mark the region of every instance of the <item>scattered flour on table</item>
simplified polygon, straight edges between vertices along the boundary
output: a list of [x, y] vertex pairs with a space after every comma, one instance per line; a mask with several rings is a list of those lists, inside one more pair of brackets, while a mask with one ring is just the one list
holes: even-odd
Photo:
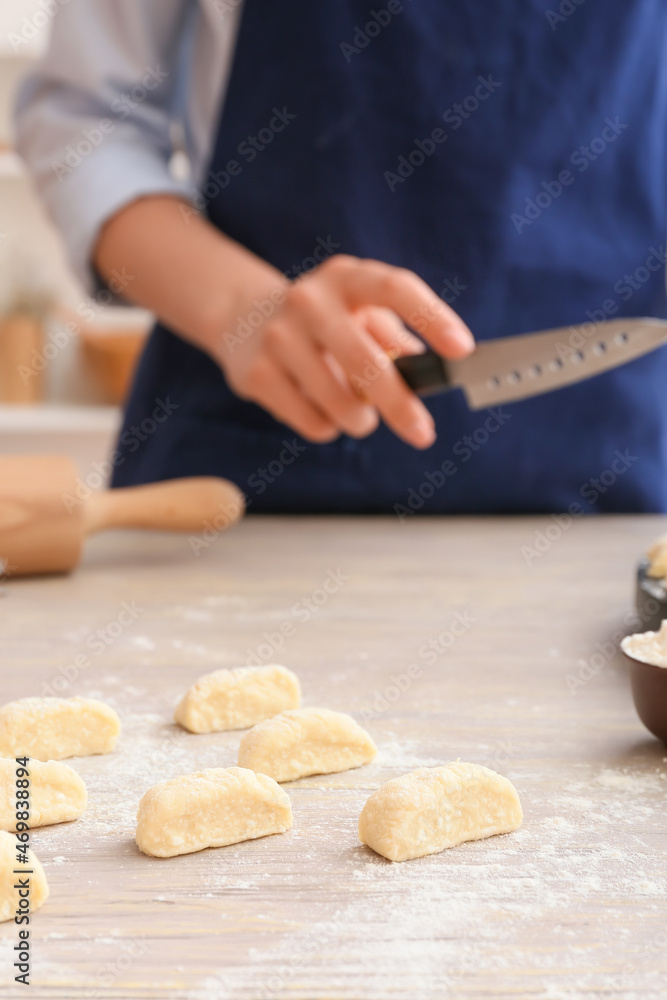
[[213, 613], [202, 608], [198, 608], [189, 606], [175, 606], [165, 610], [165, 617], [172, 618], [178, 618], [186, 621], [197, 622], [209, 622], [215, 619]]
[[[256, 914], [258, 945], [247, 952], [248, 969], [226, 969], [204, 979], [191, 994], [192, 1000], [237, 1000], [248, 997], [283, 998], [314, 989], [325, 968], [330, 995], [348, 996], [352, 983], [370, 997], [412, 996], [410, 983], [420, 982], [420, 997], [458, 997], [457, 983], [464, 980], [461, 995], [487, 995], [488, 985], [510, 963], [504, 959], [505, 948], [523, 983], [528, 974], [535, 986], [551, 974], [566, 981], [568, 989], [559, 993], [555, 986], [531, 996], [582, 998], [585, 990], [612, 988], [616, 973], [582, 972], [591, 953], [578, 948], [578, 921], [559, 928], [563, 906], [580, 907], [580, 918], [593, 911], [615, 928], [615, 916], [608, 911], [615, 903], [621, 916], [629, 894], [655, 893], [658, 884], [631, 875], [610, 883], [609, 863], [616, 861], [604, 847], [587, 850], [542, 850], [553, 828], [545, 822], [524, 837], [521, 851], [515, 850], [517, 835], [461, 848], [409, 864], [393, 865], [364, 854], [345, 878], [347, 904], [333, 899], [288, 928], [279, 941], [262, 933], [261, 920], [271, 924], [271, 914]], [[536, 954], [516, 943], [540, 938], [536, 925], [549, 935], [550, 946]], [[400, 948], [402, 972], [387, 967], [387, 956]], [[637, 859], [628, 850], [619, 851], [624, 867], [632, 868]], [[334, 972], [330, 958], [335, 951], [339, 956]], [[487, 988], [475, 993], [472, 986], [484, 982]], [[554, 928], [561, 936], [556, 945]], [[644, 974], [638, 963], [636, 976]]]
[[225, 658], [226, 653], [216, 653], [207, 646], [201, 644], [189, 642], [178, 638], [170, 640], [170, 645], [184, 654], [203, 657], [214, 663], [217, 662], [223, 662]]
[[138, 635], [128, 635], [127, 640], [128, 645], [135, 648], [147, 651], [154, 651], [157, 647], [155, 641], [148, 636]]
[[90, 628], [86, 625], [82, 625], [74, 629], [66, 629], [61, 632], [61, 637], [70, 643], [77, 644], [86, 639], [90, 633]]
[[229, 595], [223, 594], [221, 595], [209, 595], [202, 600], [202, 604], [206, 607], [211, 607], [218, 608], [222, 607], [235, 609], [244, 608], [248, 606], [250, 602], [249, 598], [236, 594]]
[[665, 773], [647, 774], [640, 775], [604, 769], [596, 777], [596, 781], [601, 785], [608, 788], [627, 790], [640, 795], [661, 790], [660, 781], [665, 778]]
[[[261, 930], [261, 919], [271, 923], [272, 914], [263, 914], [257, 926], [258, 945], [247, 953], [248, 968], [226, 969], [204, 979], [191, 994], [191, 1000], [239, 1000], [259, 996], [279, 1000], [315, 989], [325, 969], [330, 994], [348, 996], [353, 983], [372, 998], [407, 996], [417, 980], [422, 998], [493, 995], [498, 976], [505, 968], [513, 983], [503, 981], [504, 997], [520, 992], [530, 975], [536, 1000], [596, 1000], [609, 992], [624, 999], [665, 1000], [653, 953], [632, 953], [633, 971], [619, 991], [619, 976], [629, 957], [621, 942], [630, 932], [625, 924], [628, 906], [641, 906], [647, 925], [660, 930], [665, 901], [664, 852], [650, 850], [636, 832], [646, 818], [663, 810], [665, 786], [660, 772], [634, 774], [607, 769], [559, 786], [539, 785], [539, 776], [516, 775], [527, 816], [520, 831], [404, 864], [390, 864], [362, 847], [352, 849], [359, 803], [353, 789], [341, 801], [341, 829], [348, 840], [346, 871], [336, 871], [339, 890], [325, 901], [308, 905], [302, 877], [303, 919], [286, 929], [280, 939]], [[379, 743], [383, 766], [398, 771], [439, 764], [422, 754], [418, 743], [399, 744]], [[605, 929], [599, 944], [607, 951], [601, 968], [591, 967], [592, 941], [580, 945], [582, 924]], [[255, 870], [258, 859], [246, 855], [235, 859], [234, 874], [240, 863], [255, 889], [262, 891], [262, 872]], [[303, 875], [311, 861], [326, 864], [307, 851], [299, 856]], [[401, 955], [401, 973], [387, 959], [399, 948]], [[232, 882], [218, 872], [217, 886], [222, 894]], [[317, 825], [306, 815], [304, 841]], [[530, 943], [547, 938], [550, 948], [534, 950]], [[618, 943], [618, 952], [608, 948], [610, 934]], [[341, 956], [333, 973], [331, 957], [334, 952]], [[285, 871], [285, 886], [295, 884]], [[271, 882], [281, 881], [274, 871]]]
[[[146, 790], [159, 781], [209, 767], [227, 767], [236, 763], [236, 747], [239, 735], [226, 733], [195, 737], [178, 726], [167, 721], [168, 715], [155, 713], [135, 713], [121, 711], [122, 731], [116, 750], [112, 754], [86, 758], [74, 758], [67, 761], [81, 776], [86, 783], [89, 793], [88, 808], [72, 830], [88, 830], [92, 849], [95, 837], [101, 835], [115, 840], [133, 838], [136, 825], [136, 813], [139, 801]], [[63, 835], [66, 825], [41, 828], [36, 833], [42, 845], [52, 842], [60, 847], [59, 857], [70, 835]]]
[[[241, 956], [247, 967], [227, 968], [193, 983], [187, 1000], [274, 1000], [312, 993], [326, 970], [329, 993], [348, 997], [351, 983], [362, 984], [368, 998], [410, 996], [411, 982], [423, 983], [422, 998], [448, 998], [463, 995], [492, 995], [494, 979], [504, 969], [504, 952], [532, 983], [536, 1000], [594, 1000], [606, 989], [614, 993], [613, 951], [607, 951], [608, 974], [588, 970], [593, 944], [580, 945], [581, 927], [596, 926], [619, 942], [623, 937], [628, 906], [641, 907], [647, 928], [665, 914], [664, 851], [650, 849], [637, 831], [661, 834], [666, 788], [662, 772], [583, 768], [572, 772], [577, 779], [546, 783], [535, 769], [513, 773], [527, 816], [520, 831], [403, 864], [387, 863], [357, 842], [356, 822], [370, 788], [394, 775], [447, 762], [416, 741], [398, 741], [390, 731], [386, 740], [378, 737], [380, 756], [372, 766], [341, 776], [353, 783], [340, 794], [338, 815], [322, 814], [306, 785], [290, 787], [297, 822], [289, 835], [293, 848], [282, 853], [270, 839], [181, 859], [193, 873], [192, 888], [150, 898], [161, 909], [195, 897], [207, 908], [207, 921], [230, 920], [225, 898], [246, 896], [256, 931], [256, 945]], [[34, 846], [55, 881], [69, 875], [64, 863], [102, 850], [115, 852], [119, 881], [139, 874], [133, 840], [137, 805], [144, 791], [157, 781], [200, 768], [235, 764], [240, 733], [195, 737], [167, 721], [167, 713], [123, 713], [123, 735], [114, 754], [70, 761], [89, 786], [89, 810], [77, 823], [35, 830]], [[636, 960], [636, 976], [618, 996], [649, 1000], [653, 964]], [[399, 949], [401, 954], [401, 974], [387, 960]], [[549, 938], [549, 950], [533, 950], [531, 942]], [[105, 937], [89, 938], [105, 944], [115, 940], [111, 926]], [[566, 989], [544, 983], [551, 978], [562, 980]], [[664, 997], [657, 981], [655, 999]], [[617, 968], [625, 964], [621, 948]], [[334, 967], [333, 951], [342, 956]], [[298, 908], [284, 904], [298, 899]]]
[[390, 739], [379, 739], [378, 744], [378, 758], [376, 758], [376, 766], [396, 770], [397, 774], [423, 767], [435, 767], [449, 762], [451, 758], [445, 759], [441, 757], [434, 758], [425, 753], [423, 745], [417, 741]]

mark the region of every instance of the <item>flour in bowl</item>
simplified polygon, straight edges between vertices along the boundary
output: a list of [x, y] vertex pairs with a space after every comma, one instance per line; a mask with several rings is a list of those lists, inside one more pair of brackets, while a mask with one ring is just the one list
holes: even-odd
[[637, 633], [626, 637], [622, 640], [621, 647], [626, 654], [636, 660], [657, 666], [667, 668], [667, 619], [662, 622], [660, 631], [648, 631], [644, 633]]

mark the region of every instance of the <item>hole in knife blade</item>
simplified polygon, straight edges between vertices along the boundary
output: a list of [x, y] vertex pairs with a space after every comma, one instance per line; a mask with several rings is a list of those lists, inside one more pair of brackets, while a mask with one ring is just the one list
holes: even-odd
[[521, 381], [521, 375], [519, 371], [514, 371], [509, 373], [507, 377], [507, 381], [511, 384], [515, 384]]
[[605, 353], [607, 349], [607, 346], [605, 342], [601, 341], [593, 346], [593, 354], [599, 355]]
[[549, 367], [554, 371], [560, 370], [563, 366], [563, 361], [558, 358], [554, 358], [550, 363]]
[[493, 376], [488, 380], [487, 384], [488, 388], [493, 389], [498, 388], [500, 384], [499, 377]]
[[574, 352], [572, 356], [572, 360], [575, 364], [584, 361], [585, 357], [583, 352], [579, 350]]
[[629, 339], [629, 334], [626, 332], [621, 332], [616, 335], [616, 342], [619, 344], [627, 343]]
[[529, 376], [534, 377], [538, 377], [542, 375], [542, 369], [540, 365], [536, 364], [527, 369]]

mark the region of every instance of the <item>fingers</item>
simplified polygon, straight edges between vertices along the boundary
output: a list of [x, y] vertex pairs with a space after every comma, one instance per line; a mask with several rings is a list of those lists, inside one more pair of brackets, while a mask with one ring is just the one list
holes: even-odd
[[322, 355], [323, 360], [335, 379], [346, 388], [347, 392], [352, 392], [354, 399], [358, 401], [364, 408], [367, 414], [365, 418], [365, 423], [363, 432], [351, 436], [366, 436], [376, 430], [379, 423], [379, 415], [375, 407], [370, 404], [365, 394], [356, 390], [352, 385], [347, 374], [338, 360], [329, 352], [324, 352]]
[[423, 353], [426, 349], [422, 341], [411, 333], [392, 310], [381, 308], [371, 308], [360, 311], [359, 317], [364, 327], [382, 347], [392, 360], [402, 356]]
[[475, 348], [472, 335], [461, 319], [418, 276], [407, 270], [376, 262], [337, 255], [289, 285], [278, 315], [271, 317], [245, 351], [224, 366], [231, 385], [240, 395], [254, 400], [310, 441], [331, 441], [342, 431], [359, 438], [371, 433], [377, 427], [378, 413], [398, 436], [419, 449], [429, 447], [435, 439], [434, 420], [420, 399], [408, 388], [392, 361], [400, 356], [423, 352], [425, 345], [406, 328], [406, 324], [425, 338], [436, 351], [449, 358], [463, 357]]
[[291, 427], [307, 440], [319, 443], [324, 443], [335, 439], [339, 432], [333, 422], [315, 405], [303, 395], [298, 385], [294, 383], [278, 363], [264, 356], [255, 364], [252, 376], [252, 399], [260, 404], [277, 419]]
[[348, 375], [353, 388], [376, 406], [384, 420], [397, 435], [417, 448], [427, 448], [436, 440], [433, 418], [419, 398], [410, 390], [384, 349], [357, 321], [344, 312], [338, 316], [338, 324], [324, 347], [331, 351]]
[[306, 279], [295, 283], [290, 295], [291, 313], [284, 318], [298, 323], [320, 352], [332, 354], [342, 367], [357, 394], [375, 405], [386, 422], [397, 435], [417, 448], [428, 448], [435, 439], [435, 431], [432, 417], [426, 407], [408, 387], [381, 345], [361, 324], [364, 319], [379, 332], [381, 343], [395, 345], [397, 334], [396, 322], [388, 318], [386, 309], [381, 308], [369, 313], [368, 308], [352, 312], [341, 292], [329, 283], [316, 287]]
[[306, 336], [295, 336], [293, 331], [280, 324], [274, 324], [267, 334], [267, 347], [272, 356], [297, 384], [299, 388], [336, 427], [354, 437], [364, 437], [377, 428], [378, 418], [375, 408], [363, 402], [354, 391], [342, 368], [331, 355], [327, 356]]
[[456, 358], [466, 356], [474, 349], [474, 339], [470, 331], [460, 318], [424, 281], [411, 271], [386, 265], [376, 261], [359, 261], [348, 263], [355, 258], [344, 258], [342, 264], [338, 265], [338, 279], [343, 296], [351, 309], [358, 309], [369, 305], [386, 307], [394, 311], [406, 323], [425, 337], [435, 350], [447, 357]]

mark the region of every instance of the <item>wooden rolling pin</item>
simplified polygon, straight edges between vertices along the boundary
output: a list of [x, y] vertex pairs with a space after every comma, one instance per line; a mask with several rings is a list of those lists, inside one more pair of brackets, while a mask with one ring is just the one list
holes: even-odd
[[79, 499], [82, 493], [75, 465], [67, 456], [47, 455], [0, 456], [0, 572], [10, 576], [70, 571], [78, 564], [84, 540], [88, 535], [109, 528], [142, 528], [199, 534], [205, 531], [223, 531], [244, 514], [244, 501], [242, 492], [231, 482], [216, 477], [193, 477], [122, 489], [93, 492], [84, 500]]

